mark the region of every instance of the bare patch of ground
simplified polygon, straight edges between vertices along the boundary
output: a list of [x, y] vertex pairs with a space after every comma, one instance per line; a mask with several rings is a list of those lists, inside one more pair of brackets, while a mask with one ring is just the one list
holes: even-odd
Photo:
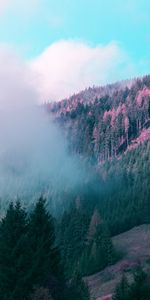
[[106, 268], [102, 271], [93, 275], [89, 276], [85, 278], [89, 286], [91, 294], [91, 300], [100, 299], [104, 296], [108, 296], [112, 294], [117, 284], [120, 280], [123, 271], [125, 271], [129, 280], [132, 280], [132, 271], [139, 263], [143, 266], [145, 270], [150, 270], [150, 224], [145, 224], [147, 225], [142, 225], [134, 228], [129, 231], [119, 235], [113, 238], [113, 242], [116, 249], [117, 250], [123, 253], [123, 258], [115, 264]]

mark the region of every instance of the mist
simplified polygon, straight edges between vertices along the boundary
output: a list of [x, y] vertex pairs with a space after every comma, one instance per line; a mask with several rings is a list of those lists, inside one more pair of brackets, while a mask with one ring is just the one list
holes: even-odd
[[10, 200], [12, 201], [19, 197], [27, 206], [31, 205], [35, 198], [42, 194], [49, 199], [54, 198], [53, 208], [58, 205], [62, 194], [69, 190], [72, 191], [77, 189], [82, 183], [84, 176], [83, 171], [78, 160], [72, 157], [68, 154], [67, 145], [62, 136], [60, 130], [54, 123], [50, 116], [38, 105], [39, 101], [39, 96], [34, 86], [34, 73], [31, 72], [28, 67], [15, 53], [4, 47], [0, 51], [0, 142], [0, 188], [1, 210], [5, 207]]

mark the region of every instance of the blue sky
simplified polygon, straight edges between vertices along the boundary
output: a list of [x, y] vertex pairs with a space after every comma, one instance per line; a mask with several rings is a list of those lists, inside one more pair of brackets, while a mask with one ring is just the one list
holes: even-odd
[[[124, 53], [124, 58], [121, 63], [119, 61], [120, 66], [115, 76], [107, 79], [111, 81], [116, 80], [120, 69], [120, 78], [129, 77], [143, 74], [150, 73], [150, 1], [146, 0], [56, 0], [6, 0], [0, 0], [0, 42], [13, 46], [19, 51], [26, 60], [34, 60], [43, 54], [43, 52], [54, 44], [58, 45], [60, 41], [76, 41], [76, 44], [84, 44], [88, 47], [94, 49], [98, 47], [104, 48], [113, 43], [117, 46], [121, 53]], [[96, 83], [105, 83], [105, 80], [96, 80]], [[126, 72], [124, 71], [126, 64]]]
[[[33, 56], [40, 53], [45, 47], [54, 42], [61, 39], [81, 39], [87, 41], [93, 45], [108, 43], [113, 40], [118, 41], [136, 59], [140, 59], [149, 58], [150, 46], [150, 1], [146, 0], [85, 0], [52, 0], [42, 0], [41, 2], [36, 0], [32, 7], [32, 1], [20, 1], [27, 3], [23, 5], [14, 4], [15, 0], [10, 0], [10, 4], [2, 11], [0, 21], [0, 38], [1, 42], [11, 43], [25, 48], [25, 54], [29, 56]], [[24, 6], [28, 6], [28, 9], [24, 9]], [[6, 0], [0, 0], [3, 2], [8, 1]]]

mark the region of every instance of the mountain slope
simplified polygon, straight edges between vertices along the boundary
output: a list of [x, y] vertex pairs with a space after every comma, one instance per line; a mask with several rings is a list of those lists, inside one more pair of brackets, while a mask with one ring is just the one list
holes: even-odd
[[70, 145], [72, 151], [88, 157], [99, 164], [103, 163], [105, 161], [118, 157], [127, 151], [137, 147], [141, 143], [150, 138], [150, 76], [146, 76], [124, 84], [118, 83], [98, 88], [90, 88], [78, 94], [73, 96], [69, 99], [57, 103], [47, 104], [47, 108], [60, 123], [64, 130]]
[[[69, 151], [88, 164], [87, 174], [81, 189], [78, 189], [72, 197], [71, 207], [64, 213], [60, 224], [61, 230], [61, 245], [62, 255], [67, 276], [70, 277], [73, 270], [79, 272], [84, 276], [101, 270], [110, 264], [110, 259], [114, 260], [114, 253], [110, 242], [106, 245], [105, 243], [108, 239], [109, 234], [112, 237], [142, 224], [150, 224], [150, 187], [149, 183], [150, 171], [150, 76], [146, 76], [123, 85], [119, 83], [101, 88], [101, 93], [98, 95], [99, 88], [92, 88], [70, 98], [57, 103], [49, 104], [46, 107], [53, 117], [55, 121], [60, 127], [69, 144]], [[91, 239], [89, 239], [89, 234], [93, 221], [97, 224]], [[107, 230], [101, 234], [102, 224], [106, 225]], [[100, 250], [105, 258], [101, 259]], [[108, 252], [108, 257], [105, 257], [104, 253]], [[106, 246], [107, 252], [103, 251]], [[106, 264], [102, 263], [106, 259]]]

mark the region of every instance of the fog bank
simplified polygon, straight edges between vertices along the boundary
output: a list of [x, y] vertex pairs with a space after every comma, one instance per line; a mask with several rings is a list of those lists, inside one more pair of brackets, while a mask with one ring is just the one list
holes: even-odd
[[12, 200], [19, 197], [25, 200], [27, 205], [36, 197], [42, 193], [50, 197], [55, 194], [65, 192], [70, 189], [74, 191], [81, 182], [83, 173], [79, 164], [76, 159], [69, 156], [67, 150], [67, 146], [61, 135], [60, 130], [53, 123], [50, 117], [36, 104], [39, 102], [38, 95], [32, 83], [34, 80], [34, 75], [22, 61], [11, 51], [5, 48], [1, 48], [0, 51], [0, 137], [0, 195], [2, 207], [6, 204], [8, 200]]

